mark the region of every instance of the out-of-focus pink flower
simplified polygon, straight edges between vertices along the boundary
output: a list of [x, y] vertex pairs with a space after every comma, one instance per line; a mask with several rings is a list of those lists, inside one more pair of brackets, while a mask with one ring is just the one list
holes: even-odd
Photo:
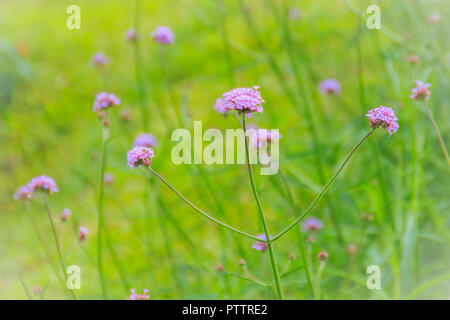
[[430, 14], [428, 18], [428, 22], [431, 24], [437, 24], [440, 20], [440, 15], [437, 13], [433, 13], [431, 14]]
[[27, 199], [31, 198], [32, 192], [28, 186], [26, 185], [22, 186], [20, 186], [15, 193], [13, 197], [16, 200], [20, 200]]
[[392, 108], [381, 106], [376, 108], [369, 111], [366, 115], [370, 121], [370, 127], [375, 128], [381, 127], [385, 128], [390, 135], [398, 130], [399, 126], [397, 122], [397, 117], [396, 117]]
[[33, 194], [38, 191], [44, 191], [49, 193], [50, 194], [54, 193], [59, 191], [55, 181], [51, 178], [45, 175], [42, 175], [37, 177], [33, 177], [29, 183], [28, 182], [28, 187]]
[[315, 217], [310, 217], [304, 221], [303, 226], [304, 230], [309, 231], [318, 231], [323, 228], [323, 226], [322, 221]]
[[127, 153], [128, 166], [131, 168], [134, 168], [142, 166], [147, 167], [151, 165], [153, 157], [154, 158], [155, 157], [154, 152], [151, 148], [144, 147], [140, 146], [136, 146], [131, 150]]
[[129, 110], [127, 109], [122, 109], [120, 112], [120, 116], [123, 121], [125, 122], [129, 122], [131, 118], [131, 114]]
[[254, 129], [253, 132], [250, 137], [250, 145], [254, 147], [259, 148], [265, 144], [267, 143], [276, 142], [282, 137], [279, 133], [278, 131], [274, 131], [265, 129]]
[[347, 247], [347, 253], [353, 255], [354, 253], [355, 255], [358, 250], [357, 246], [354, 244], [349, 244]]
[[65, 208], [64, 208], [62, 213], [61, 214], [61, 219], [62, 221], [66, 221], [72, 214], [72, 213], [69, 209]]
[[319, 260], [324, 261], [329, 257], [329, 254], [327, 252], [323, 251], [319, 252], [318, 256], [317, 256]]
[[137, 40], [138, 36], [136, 31], [135, 28], [131, 28], [127, 30], [125, 36], [128, 41], [133, 42]]
[[289, 19], [292, 20], [297, 20], [301, 18], [302, 17], [302, 13], [299, 9], [295, 7], [291, 7], [289, 10]]
[[261, 98], [258, 85], [251, 88], [237, 88], [223, 94], [225, 104], [222, 109], [226, 112], [230, 110], [236, 110], [239, 114], [244, 113], [250, 118], [253, 112], [258, 112], [262, 113], [263, 111], [262, 103], [266, 102]]
[[412, 55], [408, 57], [408, 61], [412, 64], [418, 64], [420, 61], [420, 57], [417, 55]]
[[135, 289], [131, 289], [131, 294], [128, 299], [129, 300], [149, 300], [150, 298], [150, 296], [148, 294], [148, 290], [144, 288], [143, 290], [143, 294], [137, 294]]
[[225, 110], [225, 103], [223, 99], [222, 98], [218, 98], [217, 100], [216, 98], [216, 104], [215, 102], [214, 108], [217, 112], [222, 113], [224, 115], [225, 115], [227, 110]]
[[[253, 247], [255, 250], [263, 252], [267, 250], [268, 246], [269, 245], [265, 242], [261, 241], [257, 241], [256, 243], [252, 245], [252, 249]], [[262, 240], [267, 240], [267, 238], [265, 234], [261, 234], [256, 237]]]
[[151, 35], [152, 38], [157, 42], [161, 43], [165, 45], [173, 44], [174, 42], [174, 35], [169, 27], [165, 26], [158, 26], [155, 30]]
[[93, 107], [93, 112], [98, 112], [99, 110], [106, 109], [113, 106], [118, 105], [122, 102], [114, 95], [114, 94], [106, 92], [102, 92], [98, 94], [97, 94]]
[[79, 228], [79, 232], [78, 236], [79, 240], [84, 242], [85, 240], [86, 242], [87, 234], [89, 233], [87, 229], [83, 227], [81, 227]]
[[96, 52], [92, 58], [92, 64], [100, 67], [105, 66], [108, 64], [109, 64], [109, 60], [106, 55], [102, 52]]
[[114, 178], [112, 174], [110, 173], [105, 173], [104, 178], [104, 183], [110, 185], [114, 182]]
[[153, 135], [146, 133], [145, 133], [137, 136], [133, 142], [133, 146], [140, 146], [144, 147], [151, 148], [155, 147], [157, 143], [156, 139]]
[[410, 96], [411, 99], [419, 100], [423, 99], [428, 100], [431, 94], [429, 90], [428, 89], [431, 85], [432, 84], [421, 82], [423, 81], [417, 80], [416, 83], [416, 87], [411, 90], [412, 94]]
[[322, 81], [319, 85], [319, 91], [325, 94], [327, 94], [336, 95], [341, 93], [341, 87], [338, 81], [334, 79], [330, 78], [331, 79], [326, 79]]
[[42, 291], [42, 289], [39, 285], [35, 285], [32, 289], [32, 293], [37, 296], [38, 295], [40, 295]]

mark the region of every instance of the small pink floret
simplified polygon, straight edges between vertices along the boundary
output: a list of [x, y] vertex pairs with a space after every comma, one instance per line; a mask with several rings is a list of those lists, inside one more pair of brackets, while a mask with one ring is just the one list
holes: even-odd
[[327, 94], [336, 95], [341, 93], [341, 87], [338, 81], [334, 79], [330, 78], [331, 79], [326, 79], [321, 82], [319, 86], [319, 89], [321, 93]]
[[155, 41], [165, 45], [173, 44], [174, 42], [174, 35], [169, 27], [163, 26], [158, 26], [155, 30], [151, 35], [151, 36]]
[[150, 148], [155, 147], [157, 143], [156, 138], [151, 134], [145, 133], [137, 136], [133, 142], [133, 146], [140, 146]]
[[369, 111], [366, 115], [370, 121], [370, 127], [375, 128], [381, 127], [385, 128], [390, 135], [391, 135], [397, 131], [399, 127], [397, 120], [398, 120], [394, 113], [393, 109], [385, 106], [381, 106], [376, 108]]
[[51, 194], [59, 191], [55, 181], [52, 178], [45, 175], [42, 175], [37, 177], [33, 177], [29, 183], [28, 182], [28, 187], [33, 194], [37, 192], [38, 191], [43, 191], [47, 192]]
[[135, 289], [131, 289], [131, 294], [128, 299], [129, 300], [149, 300], [150, 298], [150, 296], [148, 294], [148, 290], [144, 288], [142, 294], [137, 294]]
[[118, 105], [120, 105], [121, 101], [114, 94], [106, 92], [102, 92], [98, 94], [97, 93], [93, 107], [93, 112], [98, 112], [99, 110], [106, 109], [113, 106]]
[[224, 104], [223, 108], [224, 112], [232, 110], [236, 110], [239, 114], [244, 113], [250, 118], [253, 112], [257, 112], [262, 113], [263, 109], [262, 105], [265, 101], [261, 97], [258, 86], [254, 86], [253, 88], [237, 88], [223, 94], [225, 106]]
[[428, 100], [431, 94], [429, 90], [428, 89], [431, 85], [432, 84], [421, 82], [423, 81], [417, 80], [416, 83], [416, 87], [411, 90], [412, 94], [411, 93], [410, 98], [415, 100], [419, 100], [423, 99]]
[[136, 146], [131, 150], [127, 153], [127, 161], [128, 161], [127, 165], [131, 168], [141, 167], [142, 166], [147, 167], [151, 165], [153, 157], [154, 158], [155, 157], [154, 152], [151, 148], [144, 147], [140, 146]]

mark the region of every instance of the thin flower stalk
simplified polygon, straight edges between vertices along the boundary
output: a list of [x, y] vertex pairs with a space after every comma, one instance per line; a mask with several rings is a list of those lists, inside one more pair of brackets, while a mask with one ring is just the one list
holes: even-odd
[[[252, 189], [258, 208], [258, 210], [262, 224], [266, 240], [271, 240], [266, 219], [264, 215], [261, 202], [258, 194], [256, 188], [253, 173], [252, 166], [249, 160], [250, 158], [249, 154], [248, 139], [246, 135], [246, 123], [245, 119], [246, 115], [244, 112], [242, 115], [242, 122], [245, 138], [245, 149], [247, 164], [248, 171]], [[277, 295], [279, 299], [283, 300], [283, 295], [278, 267], [273, 247], [273, 243], [270, 241], [267, 242], [270, 257], [271, 265], [276, 286]]]
[[424, 106], [428, 116], [430, 119], [434, 128], [438, 139], [442, 150], [446, 159], [448, 165], [450, 166], [450, 160], [448, 152], [444, 141], [442, 137], [438, 126], [435, 120], [427, 103], [425, 99], [423, 99]]

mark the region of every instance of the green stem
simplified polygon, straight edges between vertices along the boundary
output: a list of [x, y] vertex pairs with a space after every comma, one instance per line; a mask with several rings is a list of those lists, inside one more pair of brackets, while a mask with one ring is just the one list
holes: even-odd
[[339, 174], [353, 155], [367, 138], [373, 133], [375, 129], [373, 127], [354, 147], [346, 157], [343, 162], [336, 171], [331, 178], [325, 185], [317, 196], [306, 210], [294, 221], [287, 227], [277, 235], [271, 240], [273, 242], [279, 238], [291, 229], [305, 217], [315, 206], [323, 196], [335, 180]]
[[103, 208], [104, 190], [104, 178], [106, 163], [106, 147], [108, 139], [108, 129], [103, 127], [102, 157], [101, 164], [100, 186], [98, 204], [98, 219], [97, 242], [97, 259], [100, 281], [102, 292], [103, 298], [107, 300], [106, 284], [104, 276], [102, 256], [103, 247], [102, 238], [104, 226]]
[[250, 162], [248, 142], [248, 138], [246, 135], [246, 122], [245, 120], [246, 114], [242, 112], [242, 122], [245, 138], [245, 143], [247, 166], [252, 189], [254, 197], [258, 207], [258, 210], [266, 238], [270, 256], [271, 264], [272, 269], [275, 281], [278, 297], [281, 301], [283, 298], [283, 293], [281, 287], [281, 282], [276, 259], [274, 251], [273, 244], [270, 240], [271, 239], [268, 228], [267, 222], [263, 212], [262, 205], [258, 194], [256, 188], [253, 173], [252, 166]]
[[449, 155], [447, 150], [443, 139], [441, 135], [440, 131], [436, 122], [426, 101], [424, 100], [423, 100], [425, 108], [426, 111], [429, 117], [436, 132], [436, 134], [440, 143], [442, 150], [447, 161], [447, 163], [450, 167], [450, 160]]
[[187, 199], [179, 192], [172, 186], [161, 176], [152, 169], [149, 167], [146, 168], [157, 178], [167, 186], [177, 195], [191, 207], [207, 219], [229, 230], [242, 235], [249, 238], [257, 241], [261, 241], [261, 239], [257, 238], [257, 237], [244, 232], [239, 230], [224, 223], [212, 217], [200, 209]]
[[315, 293], [316, 300], [320, 300], [320, 284], [323, 271], [325, 267], [325, 261], [321, 261], [319, 267], [316, 277], [315, 281], [316, 295]]
[[[43, 191], [42, 194], [43, 199], [46, 209], [50, 224], [55, 243], [61, 268], [62, 270], [65, 281], [67, 281], [67, 274], [65, 269], [65, 265], [62, 254], [61, 248], [59, 244], [58, 238], [55, 226], [52, 218], [51, 213], [48, 202], [45, 191], [44, 193]], [[73, 290], [67, 289], [71, 297], [75, 300], [76, 300], [75, 294], [74, 294]]]

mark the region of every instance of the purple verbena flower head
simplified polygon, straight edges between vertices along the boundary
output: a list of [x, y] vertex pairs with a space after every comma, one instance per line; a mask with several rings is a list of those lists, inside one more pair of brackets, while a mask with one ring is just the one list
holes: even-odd
[[376, 108], [369, 111], [366, 115], [369, 119], [371, 128], [376, 128], [381, 127], [385, 128], [390, 135], [398, 130], [399, 126], [397, 122], [397, 118], [394, 113], [393, 109], [385, 106], [381, 106]]
[[24, 186], [20, 186], [14, 194], [13, 197], [16, 200], [22, 200], [31, 198], [32, 192], [28, 185], [22, 185]]
[[319, 260], [324, 261], [329, 257], [329, 254], [327, 252], [323, 251], [319, 252], [318, 256], [317, 256]]
[[165, 26], [158, 26], [155, 30], [151, 35], [151, 36], [155, 41], [165, 45], [173, 44], [174, 42], [174, 35], [169, 27]]
[[103, 109], [106, 109], [113, 106], [118, 105], [122, 102], [114, 95], [114, 94], [106, 92], [102, 92], [98, 94], [97, 94], [93, 107], [93, 112], [97, 112]]
[[266, 102], [261, 98], [258, 85], [251, 88], [237, 88], [223, 94], [225, 104], [223, 110], [226, 112], [230, 110], [236, 110], [239, 114], [244, 113], [250, 118], [253, 112], [258, 112], [262, 113], [263, 111], [262, 103]]
[[431, 85], [432, 84], [421, 82], [423, 81], [417, 80], [416, 83], [416, 87], [411, 90], [412, 94], [411, 93], [410, 98], [415, 100], [419, 100], [423, 99], [428, 100], [430, 96], [431, 95], [429, 90], [428, 89]]
[[334, 79], [330, 78], [331, 79], [324, 79], [319, 85], [319, 91], [325, 94], [336, 95], [341, 93], [341, 87], [338, 81]]
[[128, 41], [133, 42], [137, 40], [138, 36], [136, 31], [135, 28], [131, 28], [127, 30], [125, 36]]
[[216, 99], [216, 102], [214, 106], [214, 110], [215, 110], [220, 113], [224, 115], [225, 115], [227, 110], [225, 110], [225, 104], [224, 99], [220, 98]]
[[149, 300], [150, 298], [150, 296], [148, 294], [148, 290], [144, 288], [143, 290], [143, 294], [137, 294], [135, 289], [131, 289], [131, 294], [128, 299], [129, 300]]
[[250, 137], [250, 144], [252, 147], [259, 148], [266, 144], [273, 142], [277, 143], [282, 136], [279, 133], [279, 131], [275, 131], [264, 129], [254, 129], [253, 132]]
[[315, 217], [311, 217], [307, 219], [306, 219], [303, 224], [303, 227], [305, 231], [318, 231], [322, 229], [323, 227], [322, 221]]
[[65, 208], [64, 208], [62, 213], [61, 214], [61, 219], [62, 221], [66, 221], [72, 214], [72, 213], [69, 209]]
[[269, 245], [265, 242], [267, 239], [267, 238], [265, 234], [261, 234], [256, 237], [258, 238], [265, 241], [258, 241], [254, 244], [252, 246], [255, 250], [263, 252], [267, 250], [268, 246]]
[[102, 52], [96, 52], [92, 58], [92, 61], [91, 61], [93, 65], [101, 67], [106, 66], [108, 63], [109, 65], [109, 60], [106, 55]]
[[431, 24], [437, 24], [440, 20], [440, 15], [437, 13], [433, 13], [431, 14], [430, 14], [428, 18], [428, 22]]
[[85, 240], [86, 242], [87, 234], [89, 233], [87, 229], [83, 227], [81, 227], [79, 228], [79, 232], [78, 236], [79, 240], [84, 242]]
[[145, 133], [137, 136], [133, 142], [133, 146], [141, 146], [149, 148], [151, 148], [155, 147], [157, 143], [156, 139], [153, 135]]
[[150, 148], [139, 146], [135, 146], [134, 148], [127, 153], [128, 166], [131, 168], [141, 167], [142, 166], [147, 167], [151, 165], [152, 161], [152, 160], [155, 156], [153, 150]]
[[104, 183], [110, 185], [114, 182], [114, 178], [112, 174], [110, 173], [105, 173], [104, 178]]
[[28, 189], [29, 187], [31, 193], [33, 194], [39, 191], [42, 191], [47, 192], [50, 194], [54, 193], [59, 191], [55, 181], [52, 178], [45, 175], [42, 175], [37, 177], [33, 177], [29, 183], [28, 184]]

